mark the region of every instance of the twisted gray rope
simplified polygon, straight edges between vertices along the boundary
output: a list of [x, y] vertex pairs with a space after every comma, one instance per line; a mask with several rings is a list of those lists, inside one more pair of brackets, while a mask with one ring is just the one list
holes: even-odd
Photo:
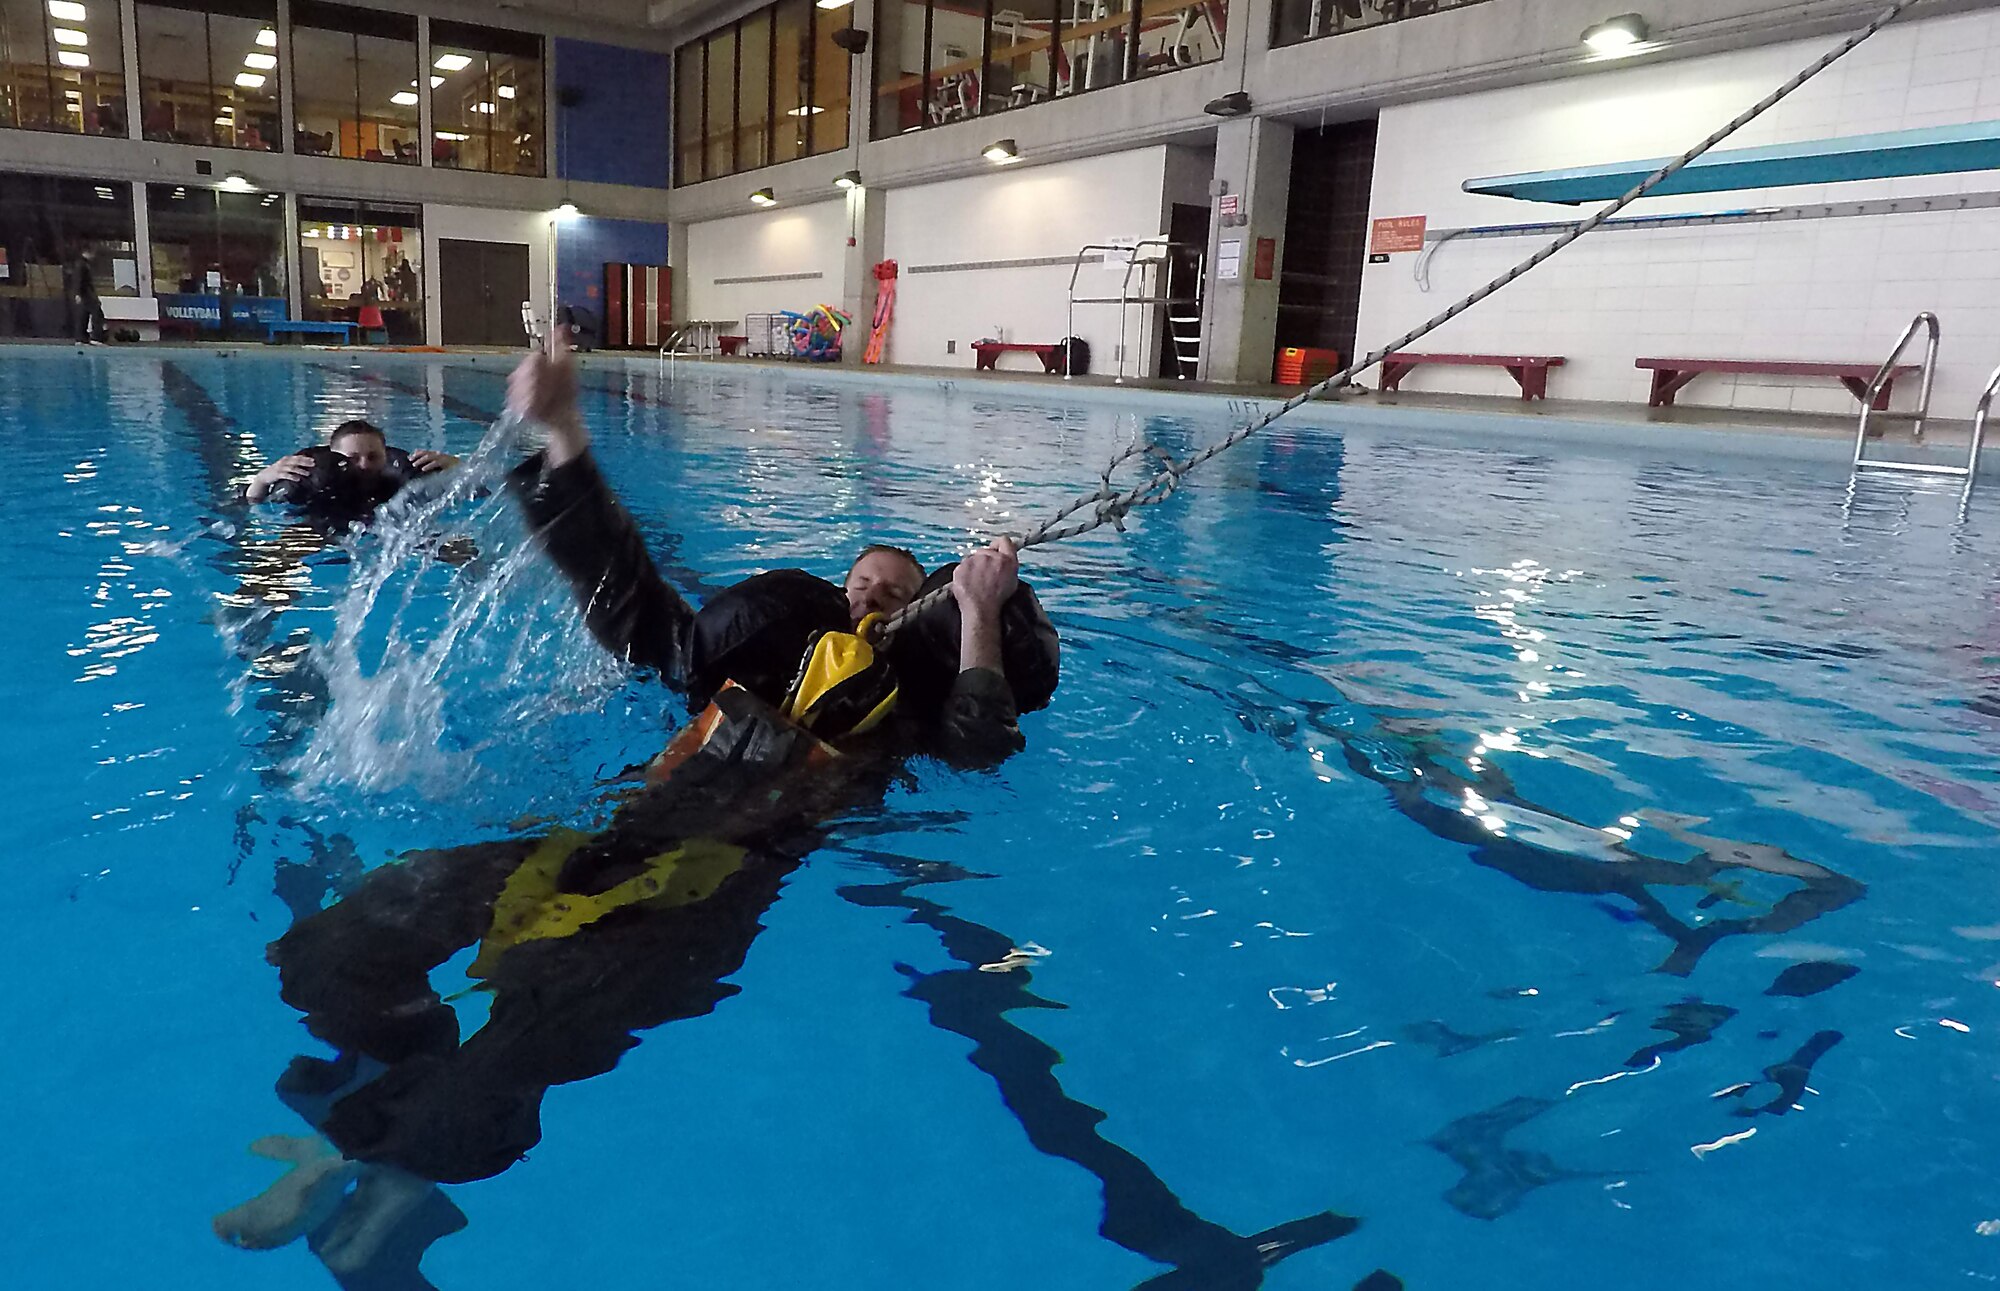
[[[1503, 289], [1596, 229], [1803, 86], [1923, 0], [1897, 0], [1881, 14], [1736, 118], [1513, 268], [1409, 332], [1296, 395], [1265, 416], [1183, 460], [1155, 444], [1135, 443], [1114, 456], [1105, 468], [1098, 490], [1073, 500], [1038, 527], [1014, 540], [1020, 550], [1081, 535], [1109, 523], [1123, 531], [1125, 517], [1135, 508], [1160, 504], [1176, 491], [1183, 475], [1245, 440], [1326, 391], [1337, 388]], [[919, 598], [878, 625], [873, 639], [885, 646], [905, 624], [953, 595], [948, 584]], [[1112, 488], [1111, 476], [1124, 462], [1147, 456], [1158, 458], [1162, 468], [1153, 476], [1123, 493]], [[1090, 518], [1062, 523], [1085, 509]]]

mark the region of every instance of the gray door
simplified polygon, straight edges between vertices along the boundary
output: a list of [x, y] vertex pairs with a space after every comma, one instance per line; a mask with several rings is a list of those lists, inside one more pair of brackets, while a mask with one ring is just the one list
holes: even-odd
[[522, 244], [439, 239], [439, 284], [441, 344], [449, 345], [516, 347], [526, 343], [519, 308], [529, 297], [529, 248]]

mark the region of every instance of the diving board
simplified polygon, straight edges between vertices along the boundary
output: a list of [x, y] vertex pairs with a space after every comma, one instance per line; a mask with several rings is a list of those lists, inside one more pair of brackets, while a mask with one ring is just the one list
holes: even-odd
[[[2000, 120], [1708, 153], [1649, 193], [1651, 197], [2000, 169]], [[1551, 170], [1467, 180], [1461, 187], [1469, 193], [1572, 205], [1618, 198], [1673, 160], [1660, 158], [1578, 168]]]

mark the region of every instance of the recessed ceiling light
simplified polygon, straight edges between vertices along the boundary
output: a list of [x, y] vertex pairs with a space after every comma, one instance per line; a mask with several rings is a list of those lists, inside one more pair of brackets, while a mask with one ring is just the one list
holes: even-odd
[[499, 97], [510, 100], [516, 98], [516, 88], [511, 85], [499, 85], [496, 91]]
[[91, 66], [89, 56], [85, 53], [69, 50], [60, 50], [57, 55], [60, 64], [67, 67], [79, 69], [87, 69]]
[[466, 134], [446, 131], [435, 131], [436, 139], [451, 141], [468, 141], [470, 136]]
[[473, 109], [475, 113], [484, 114], [494, 114], [496, 111], [496, 105], [492, 102], [481, 102], [474, 105]]
[[260, 73], [244, 72], [236, 74], [234, 82], [238, 87], [249, 89], [261, 88], [266, 83], [266, 77]]
[[86, 32], [71, 28], [57, 27], [51, 29], [51, 34], [57, 44], [70, 46], [87, 46], [89, 37]]
[[391, 100], [392, 104], [405, 107], [416, 106], [419, 102], [419, 95], [413, 91], [406, 90], [392, 95]]
[[833, 10], [845, 7], [853, 2], [851, 0], [816, 0], [817, 7], [823, 10]]
[[787, 115], [802, 118], [820, 114], [826, 110], [822, 107], [814, 105], [805, 105], [788, 110]]
[[110, 200], [114, 199], [114, 192], [109, 187], [99, 186], [95, 190], [97, 196], [103, 199]]
[[446, 79], [442, 76], [433, 75], [429, 80], [430, 88], [435, 89], [442, 85]]
[[439, 55], [434, 61], [434, 67], [447, 73], [455, 72], [463, 69], [470, 65], [472, 59], [467, 55], [451, 53], [445, 53]]
[[86, 6], [73, 0], [49, 0], [48, 11], [51, 16], [60, 20], [76, 22], [87, 21], [88, 16]]
[[277, 44], [277, 34], [273, 28], [263, 28], [257, 33], [256, 44], [268, 48], [275, 48]]
[[221, 126], [234, 128], [235, 123], [232, 117], [228, 116], [219, 116], [214, 119], [214, 124]]
[[276, 55], [255, 52], [247, 53], [244, 60], [245, 65], [253, 69], [266, 70], [274, 70], [277, 65]]

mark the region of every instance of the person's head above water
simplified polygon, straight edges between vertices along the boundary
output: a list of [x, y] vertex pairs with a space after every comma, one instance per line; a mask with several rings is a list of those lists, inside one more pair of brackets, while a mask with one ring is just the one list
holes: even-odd
[[925, 577], [925, 569], [910, 551], [895, 546], [876, 544], [864, 549], [850, 567], [844, 582], [851, 620], [856, 626], [870, 613], [891, 615], [908, 605], [917, 596]]
[[369, 475], [380, 474], [388, 465], [388, 449], [384, 431], [365, 420], [355, 419], [343, 423], [335, 428], [330, 437], [328, 446], [343, 457], [351, 468]]

